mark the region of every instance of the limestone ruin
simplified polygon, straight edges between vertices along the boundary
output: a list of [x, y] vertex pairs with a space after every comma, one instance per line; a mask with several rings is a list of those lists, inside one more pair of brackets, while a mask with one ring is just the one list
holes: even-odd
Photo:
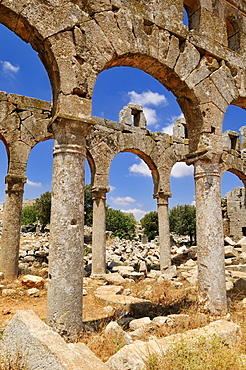
[[[14, 32], [37, 51], [48, 73], [53, 91], [53, 104], [22, 97], [1, 93], [0, 132], [8, 154], [9, 164], [6, 179], [6, 195], [1, 256], [1, 269], [7, 276], [16, 276], [17, 269], [21, 206], [28, 154], [35, 144], [51, 137], [55, 138], [52, 199], [51, 242], [49, 266], [48, 324], [69, 337], [75, 337], [81, 328], [82, 306], [83, 216], [83, 177], [84, 157], [88, 156], [93, 175], [94, 219], [101, 234], [94, 232], [93, 243], [94, 252], [93, 274], [102, 274], [104, 267], [104, 207], [108, 184], [107, 179], [110, 162], [118, 152], [131, 151], [139, 155], [148, 165], [152, 173], [159, 214], [161, 262], [162, 268], [170, 265], [170, 259], [167, 214], [168, 200], [170, 196], [169, 177], [172, 166], [179, 160], [194, 166], [196, 192], [199, 287], [201, 302], [211, 313], [220, 314], [227, 310], [225, 278], [223, 234], [220, 181], [224, 171], [232, 171], [245, 183], [245, 136], [240, 147], [239, 136], [232, 131], [222, 134], [222, 120], [230, 103], [245, 108], [246, 94], [245, 83], [246, 5], [238, 0], [199, 1], [135, 0], [55, 0], [14, 1], [2, 0], [0, 4], [0, 22]], [[116, 123], [91, 116], [91, 100], [94, 84], [100, 72], [116, 66], [129, 66], [141, 69], [155, 78], [175, 95], [185, 117], [186, 129], [180, 123], [172, 136], [148, 131], [140, 106], [128, 106], [120, 115], [120, 122]], [[183, 25], [184, 9], [187, 11], [189, 26]], [[78, 274], [71, 279], [74, 270]], [[130, 121], [132, 114], [134, 126]]]

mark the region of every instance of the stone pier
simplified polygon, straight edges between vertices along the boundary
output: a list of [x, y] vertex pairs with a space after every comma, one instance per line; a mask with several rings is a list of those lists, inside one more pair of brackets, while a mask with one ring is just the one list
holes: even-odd
[[48, 295], [47, 318], [49, 325], [69, 340], [76, 340], [77, 336], [81, 329], [82, 321], [82, 301], [83, 279], [83, 243], [84, 233], [83, 229], [84, 223], [84, 159], [86, 155], [86, 143], [85, 139], [93, 121], [84, 119], [79, 120], [63, 117], [59, 117], [52, 124], [52, 129], [55, 138], [54, 153], [52, 200], [51, 219], [51, 239], [49, 259], [49, 280]]
[[0, 269], [4, 274], [5, 278], [12, 278], [18, 276], [18, 268], [19, 250], [20, 236], [21, 220], [22, 206], [22, 202], [24, 190], [24, 185], [26, 181], [26, 177], [21, 175], [14, 174], [8, 173], [5, 179], [6, 185], [6, 195], [4, 207], [3, 229], [2, 234], [2, 243], [0, 259]]
[[168, 198], [171, 197], [171, 193], [166, 194], [162, 192], [160, 192], [153, 196], [157, 199], [158, 213], [159, 236], [160, 259], [160, 270], [164, 270], [165, 269], [171, 265], [171, 261], [170, 238], [169, 218], [168, 205]]
[[221, 154], [216, 152], [211, 151], [193, 159], [196, 195], [197, 244], [198, 250], [198, 269], [199, 295], [200, 301], [209, 312], [216, 315], [225, 313], [227, 308], [225, 273], [224, 250], [224, 242], [221, 205], [221, 186], [220, 165], [219, 165]]
[[99, 277], [106, 273], [106, 194], [109, 190], [108, 188], [92, 187], [93, 199], [93, 224], [92, 247], [92, 272], [91, 277]]

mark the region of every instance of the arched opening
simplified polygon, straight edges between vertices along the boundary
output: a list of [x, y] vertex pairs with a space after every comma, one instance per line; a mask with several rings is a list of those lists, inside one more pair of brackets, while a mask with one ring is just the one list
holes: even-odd
[[124, 212], [133, 213], [138, 222], [147, 213], [156, 209], [156, 200], [153, 199], [153, 181], [150, 169], [144, 161], [133, 153], [125, 152], [117, 155], [112, 162], [110, 168], [109, 182], [111, 187], [111, 190], [107, 198], [107, 202], [112, 208], [119, 209]]
[[240, 53], [240, 32], [237, 20], [234, 14], [230, 14], [226, 19], [227, 36], [228, 40], [228, 47], [232, 50], [238, 53]]
[[35, 199], [47, 191], [51, 191], [52, 181], [52, 175], [53, 157], [52, 152], [54, 144], [53, 140], [47, 140], [37, 144], [31, 151], [28, 159], [27, 168], [26, 175], [27, 173], [27, 181], [25, 185], [24, 192], [24, 203], [28, 199]]
[[[187, 166], [185, 162], [177, 162], [172, 168], [170, 179], [170, 185], [172, 196], [169, 201], [169, 205], [170, 209], [178, 205], [178, 204], [182, 205], [187, 204], [191, 205], [195, 205], [195, 197], [194, 176], [193, 178], [194, 170], [193, 165]], [[181, 192], [180, 189], [184, 189]]]
[[[5, 182], [5, 177], [7, 173], [8, 163], [8, 157], [5, 145], [3, 141], [1, 139], [0, 142], [0, 156], [1, 160], [0, 173], [0, 205], [1, 213], [0, 211], [1, 215], [3, 211], [2, 207], [5, 200], [5, 191], [6, 187]], [[1, 220], [2, 222], [2, 218], [1, 216]]]
[[131, 103], [143, 105], [143, 110], [147, 119], [147, 130], [172, 133], [173, 123], [183, 115], [174, 95], [169, 91], [159, 82], [148, 74], [139, 69], [128, 67], [118, 67], [103, 71], [99, 76], [95, 85], [93, 96], [93, 103], [92, 107], [93, 115], [115, 121], [119, 121], [119, 113], [126, 104]]
[[197, 0], [185, 0], [184, 3], [184, 25], [188, 26], [189, 28], [189, 30], [199, 30], [200, 18], [200, 13]]
[[46, 71], [38, 56], [38, 53], [32, 49], [31, 45], [23, 41], [13, 32], [1, 24], [0, 25], [0, 37], [1, 41], [0, 58], [1, 91], [5, 91], [8, 93], [12, 93], [31, 97], [43, 100], [51, 101], [51, 88], [49, 79]]

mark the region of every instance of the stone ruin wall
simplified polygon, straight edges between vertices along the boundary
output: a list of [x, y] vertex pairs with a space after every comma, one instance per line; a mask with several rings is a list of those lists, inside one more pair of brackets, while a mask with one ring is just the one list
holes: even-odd
[[[238, 139], [232, 132], [222, 138], [222, 124], [225, 112], [230, 104], [246, 108], [245, 63], [246, 39], [246, 11], [244, 2], [233, 0], [183, 0], [137, 0], [92, 0], [85, 1], [55, 0], [16, 1], [0, 0], [0, 21], [37, 51], [49, 75], [53, 92], [52, 109], [45, 118], [46, 107], [41, 109], [41, 119], [37, 122], [32, 114], [26, 121], [31, 126], [26, 130], [24, 113], [13, 107], [16, 117], [13, 121], [13, 130], [2, 129], [2, 136], [10, 139], [5, 142], [9, 157], [9, 169], [6, 179], [6, 196], [3, 235], [5, 241], [1, 258], [9, 274], [16, 277], [17, 269], [16, 265], [19, 223], [11, 223], [11, 218], [20, 219], [21, 204], [25, 179], [25, 163], [31, 148], [35, 143], [32, 132], [43, 122], [45, 131], [49, 125], [49, 134], [55, 138], [53, 182], [52, 217], [51, 227], [52, 239], [50, 254], [48, 302], [48, 323], [68, 335], [78, 332], [81, 326], [82, 305], [81, 288], [82, 278], [81, 269], [82, 252], [80, 244], [83, 236], [83, 159], [86, 155], [88, 138], [96, 121], [91, 116], [91, 98], [97, 77], [103, 70], [118, 66], [126, 66], [140, 68], [155, 78], [175, 95], [185, 117], [189, 142], [184, 160], [193, 165], [196, 188], [198, 257], [199, 265], [199, 298], [204, 307], [215, 314], [224, 312], [227, 308], [225, 288], [223, 233], [220, 205], [221, 201], [220, 181], [223, 171], [232, 171], [245, 183], [245, 155], [246, 143], [244, 138], [239, 152], [237, 144]], [[168, 197], [168, 181], [163, 179], [163, 174], [167, 172], [180, 155], [178, 142], [165, 147], [165, 140], [146, 134], [146, 151], [155, 142], [153, 154], [147, 151], [146, 159], [151, 166], [160, 217], [163, 221], [161, 231], [169, 227], [164, 221], [167, 217]], [[98, 206], [96, 211], [98, 215], [102, 212], [105, 199], [107, 165], [97, 177], [95, 165], [95, 202]], [[119, 133], [115, 136], [123, 140], [122, 150], [134, 150], [129, 133]], [[110, 162], [112, 144], [104, 142], [99, 150], [110, 149], [105, 155]], [[188, 12], [189, 27], [183, 25], [184, 7]], [[75, 269], [79, 272], [73, 282], [69, 277]], [[159, 161], [154, 165], [158, 150], [164, 162]], [[14, 248], [11, 253], [7, 252], [12, 244]], [[138, 153], [145, 153], [141, 146]], [[96, 152], [96, 144], [91, 150]], [[22, 123], [20, 128], [17, 121]]]
[[224, 230], [225, 236], [230, 236], [236, 243], [241, 239], [246, 236], [246, 213], [245, 192], [245, 188], [241, 187], [237, 187], [228, 192], [222, 200], [222, 213]]

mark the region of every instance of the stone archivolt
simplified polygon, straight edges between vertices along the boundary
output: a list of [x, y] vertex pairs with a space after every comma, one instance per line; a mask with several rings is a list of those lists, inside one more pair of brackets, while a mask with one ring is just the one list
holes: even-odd
[[[234, 171], [245, 183], [244, 148], [240, 154], [235, 145], [235, 134], [230, 133], [222, 139], [222, 123], [227, 107], [231, 104], [246, 108], [246, 96], [245, 83], [246, 7], [241, 1], [165, 0], [84, 0], [22, 0], [18, 1], [0, 0], [0, 22], [13, 31], [37, 51], [49, 75], [53, 92], [53, 102], [51, 114], [46, 103], [41, 103], [39, 117], [33, 106], [20, 112], [15, 100], [5, 95], [1, 96], [1, 136], [9, 153], [9, 172], [7, 178], [7, 205], [9, 194], [13, 193], [11, 208], [21, 200], [25, 178], [25, 167], [29, 151], [36, 142], [50, 137], [45, 128], [49, 118], [49, 129], [55, 140], [56, 152], [53, 195], [52, 222], [53, 233], [51, 245], [51, 281], [49, 291], [50, 323], [56, 326], [57, 317], [62, 321], [61, 330], [71, 336], [72, 321], [81, 314], [81, 307], [75, 306], [70, 317], [61, 302], [81, 295], [81, 279], [73, 283], [68, 278], [62, 286], [58, 277], [63, 268], [55, 258], [57, 251], [63, 248], [62, 254], [70, 248], [81, 259], [82, 253], [79, 241], [84, 225], [78, 214], [83, 211], [83, 190], [76, 188], [76, 181], [83, 181], [83, 160], [78, 159], [85, 156], [87, 151], [92, 170], [95, 190], [106, 189], [108, 169], [115, 154], [122, 151], [132, 151], [141, 157], [151, 169], [154, 182], [154, 192], [159, 198], [159, 204], [166, 204], [167, 199], [160, 201], [160, 197], [169, 195], [169, 182], [166, 176], [177, 161], [186, 160], [195, 167], [196, 196], [199, 218], [204, 221], [210, 213], [208, 233], [204, 231], [203, 221], [197, 223], [198, 248], [205, 251], [199, 255], [200, 294], [208, 309], [215, 314], [224, 312], [227, 306], [224, 285], [224, 268], [222, 259], [213, 257], [222, 251], [221, 212], [219, 207], [221, 174], [226, 170]], [[98, 74], [104, 70], [117, 66], [127, 66], [139, 68], [148, 73], [173, 92], [185, 116], [187, 134], [180, 142], [163, 134], [152, 133], [143, 128], [145, 124], [121, 130], [121, 123], [115, 124], [96, 118], [96, 125], [91, 116], [91, 97]], [[69, 232], [58, 240], [62, 232], [57, 225], [57, 220], [63, 220], [69, 229], [73, 228], [72, 239]], [[81, 166], [74, 177], [73, 154]], [[183, 25], [184, 7], [187, 11], [189, 26]], [[52, 313], [51, 302], [56, 298], [58, 311]], [[21, 129], [15, 130], [6, 120], [7, 115], [14, 128], [21, 121]], [[64, 173], [69, 181], [69, 186], [64, 186]], [[105, 159], [102, 163], [98, 162], [98, 152]], [[78, 323], [73, 329], [73, 334], [80, 330]], [[69, 187], [75, 191], [73, 200], [70, 195]], [[12, 260], [12, 274], [17, 270]], [[216, 223], [221, 231], [212, 229]], [[18, 166], [14, 164], [17, 155]], [[54, 297], [59, 290], [59, 298]], [[18, 97], [18, 101], [27, 99]], [[18, 167], [22, 168], [19, 174]]]

